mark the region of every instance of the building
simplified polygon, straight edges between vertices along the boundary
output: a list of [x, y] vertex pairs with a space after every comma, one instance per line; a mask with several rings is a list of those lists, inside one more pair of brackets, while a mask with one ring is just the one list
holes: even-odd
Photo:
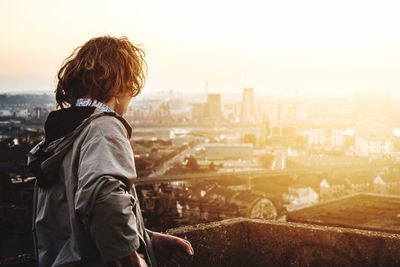
[[17, 110], [19, 111], [15, 112], [15, 117], [18, 118], [24, 119], [28, 119], [30, 115], [30, 112], [26, 109], [20, 109], [22, 110]]
[[241, 110], [241, 122], [254, 122], [256, 118], [254, 103], [254, 97], [253, 88], [244, 88], [243, 91], [242, 101]]
[[304, 186], [289, 186], [288, 189], [288, 194], [284, 194], [283, 197], [285, 201], [289, 203], [288, 207], [288, 211], [295, 208], [302, 207], [318, 203], [319, 201], [319, 197], [317, 193], [315, 192], [313, 188]]
[[305, 105], [297, 102], [275, 102], [270, 105], [269, 110], [269, 119], [272, 123], [277, 124], [285, 124], [297, 122], [302, 121], [307, 121], [307, 114], [306, 110]]
[[336, 198], [342, 197], [346, 193], [345, 188], [346, 181], [342, 180], [325, 178], [321, 180], [320, 185], [320, 199], [321, 201], [325, 201]]
[[171, 110], [170, 111], [170, 106], [168, 102], [164, 102], [160, 104], [160, 105], [153, 116], [158, 120], [161, 122], [166, 123], [164, 122], [172, 121]]
[[222, 115], [221, 104], [221, 95], [216, 93], [212, 93], [214, 94], [208, 94], [206, 108], [206, 116], [211, 119], [220, 119]]
[[171, 130], [165, 129], [142, 129], [144, 130], [139, 129], [135, 129], [133, 134], [132, 135], [132, 139], [136, 141], [139, 140], [161, 140], [166, 141], [171, 140], [173, 134]]
[[376, 126], [374, 127], [365, 128], [357, 131], [355, 137], [355, 149], [356, 153], [360, 156], [367, 157], [378, 157], [391, 154], [393, 150], [393, 139], [392, 132], [388, 129]]
[[253, 155], [253, 145], [251, 144], [208, 144], [206, 145], [205, 146], [205, 157], [208, 159], [248, 159], [252, 157]]
[[320, 125], [320, 126], [315, 125], [315, 126], [310, 127], [307, 131], [306, 135], [308, 140], [308, 145], [311, 147], [321, 147], [333, 149], [338, 149], [344, 147], [345, 133], [346, 130], [344, 128], [324, 126]]
[[274, 144], [278, 144], [286, 146], [294, 146], [297, 141], [296, 137], [304, 126], [307, 118], [305, 106], [302, 104], [295, 102], [275, 102], [267, 105], [265, 117], [266, 124], [265, 122], [263, 129], [266, 134], [266, 138], [267, 142], [271, 142]]
[[218, 217], [217, 219], [222, 219], [240, 217], [263, 219], [276, 219], [278, 215], [278, 212], [273, 201], [269, 199], [262, 193], [251, 190], [241, 190], [237, 191], [225, 187], [214, 185], [205, 193], [204, 200], [209, 206], [208, 213], [212, 214], [217, 211]]
[[238, 207], [238, 215], [242, 217], [262, 219], [267, 219], [272, 220], [278, 218], [278, 212], [273, 201], [267, 198], [263, 194], [253, 191], [240, 191], [231, 198], [231, 203]]
[[22, 128], [21, 121], [18, 121], [11, 120], [7, 121], [0, 121], [0, 135], [11, 137], [15, 137], [21, 133], [22, 133]]
[[4, 110], [0, 110], [0, 118], [11, 118], [13, 116], [13, 112], [12, 114], [11, 110], [3, 109]]

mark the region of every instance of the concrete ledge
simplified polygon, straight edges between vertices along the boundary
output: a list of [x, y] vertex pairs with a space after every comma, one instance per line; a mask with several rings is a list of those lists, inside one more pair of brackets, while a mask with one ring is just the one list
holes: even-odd
[[[196, 253], [192, 261], [185, 266], [261, 266], [396, 266], [400, 266], [400, 235], [333, 227], [328, 227], [294, 223], [254, 220], [238, 218], [214, 223], [183, 227], [169, 230], [169, 233], [185, 238], [191, 241]], [[164, 262], [160, 266], [167, 266]]]

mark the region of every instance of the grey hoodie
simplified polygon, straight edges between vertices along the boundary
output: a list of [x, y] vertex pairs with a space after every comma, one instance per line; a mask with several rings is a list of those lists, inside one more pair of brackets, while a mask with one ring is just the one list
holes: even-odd
[[151, 232], [145, 229], [135, 189], [133, 183], [137, 176], [135, 168], [133, 152], [129, 141], [131, 129], [128, 123], [115, 113], [103, 112], [93, 107], [73, 107], [51, 112], [45, 124], [45, 139], [33, 148], [28, 155], [28, 164], [36, 176], [38, 181], [35, 187], [33, 228], [38, 266], [106, 266], [106, 262], [112, 262], [127, 256], [136, 250], [144, 255], [149, 266], [157, 266], [150, 240]]

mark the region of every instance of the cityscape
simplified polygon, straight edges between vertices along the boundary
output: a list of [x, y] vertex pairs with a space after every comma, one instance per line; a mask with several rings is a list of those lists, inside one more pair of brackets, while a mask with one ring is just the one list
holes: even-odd
[[[133, 101], [125, 117], [134, 129], [130, 142], [135, 155], [135, 164], [138, 175], [136, 186], [146, 226], [152, 230], [163, 231], [173, 228], [242, 217], [252, 219], [305, 223], [361, 229], [400, 234], [399, 210], [400, 204], [400, 103], [392, 93], [383, 91], [360, 92], [348, 97], [310, 97], [297, 94], [273, 95], [264, 95], [257, 88], [245, 87], [235, 94], [213, 93], [206, 83], [203, 93], [185, 94], [172, 90], [139, 97]], [[43, 127], [48, 114], [55, 109], [54, 95], [47, 93], [25, 94], [0, 93], [0, 219], [2, 240], [8, 244], [1, 249], [0, 263], [9, 265], [33, 261], [33, 246], [31, 234], [32, 198], [35, 179], [26, 165], [28, 151], [44, 137]]]
[[[192, 1], [72, 0], [0, 1], [0, 267], [65, 266], [154, 266], [205, 267], [400, 266], [400, 26], [400, 2], [391, 0], [373, 1], [350, 0], [334, 1], [306, 0], [302, 1], [212, 0]], [[124, 127], [108, 116], [86, 128], [77, 126], [88, 116], [95, 119], [99, 110], [118, 113]], [[62, 107], [94, 105], [80, 98], [95, 98], [97, 110], [92, 107], [73, 108], [52, 113]], [[86, 134], [93, 129], [93, 138]]]

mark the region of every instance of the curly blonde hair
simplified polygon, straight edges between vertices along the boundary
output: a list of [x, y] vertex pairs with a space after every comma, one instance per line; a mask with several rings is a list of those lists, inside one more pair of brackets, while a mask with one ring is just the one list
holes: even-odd
[[108, 102], [112, 97], [127, 93], [131, 93], [132, 96], [137, 96], [141, 91], [144, 85], [147, 66], [144, 58], [145, 54], [143, 50], [132, 44], [127, 37], [118, 38], [107, 36], [102, 36], [90, 40], [83, 45], [75, 49], [73, 53], [64, 61], [62, 66], [57, 75], [58, 81], [57, 87], [55, 91], [57, 106], [61, 108], [69, 106], [74, 106], [75, 102], [78, 98], [87, 97], [102, 102]]

